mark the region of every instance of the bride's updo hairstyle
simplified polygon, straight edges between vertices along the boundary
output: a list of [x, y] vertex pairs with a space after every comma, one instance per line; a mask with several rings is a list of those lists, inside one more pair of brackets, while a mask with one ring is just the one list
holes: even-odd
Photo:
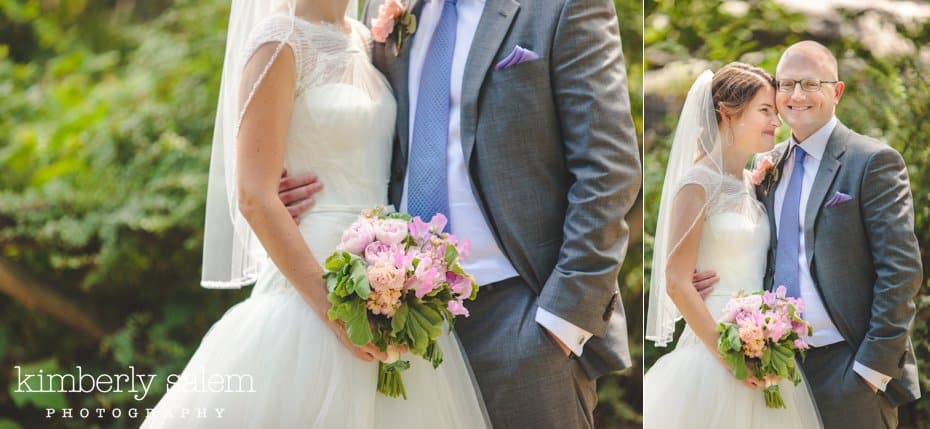
[[731, 62], [723, 67], [713, 75], [711, 92], [718, 125], [722, 121], [721, 110], [725, 109], [727, 113], [733, 116], [738, 116], [760, 89], [767, 85], [775, 89], [775, 79], [770, 73], [759, 67], [739, 62]]

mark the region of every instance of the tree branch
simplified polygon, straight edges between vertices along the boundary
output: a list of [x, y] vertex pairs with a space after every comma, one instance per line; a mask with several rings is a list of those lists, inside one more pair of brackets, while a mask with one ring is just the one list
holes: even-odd
[[0, 292], [7, 294], [26, 307], [46, 314], [79, 332], [94, 341], [99, 341], [106, 335], [106, 331], [98, 321], [90, 315], [83, 312], [78, 304], [34, 279], [7, 260], [0, 258]]

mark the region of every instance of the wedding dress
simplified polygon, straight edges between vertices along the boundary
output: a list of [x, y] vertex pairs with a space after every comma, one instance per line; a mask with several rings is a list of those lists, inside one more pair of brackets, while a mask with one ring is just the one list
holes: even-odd
[[[412, 367], [403, 373], [408, 399], [386, 397], [376, 392], [378, 363], [356, 359], [314, 312], [268, 258], [262, 264], [251, 297], [231, 308], [207, 333], [175, 385], [150, 413], [142, 428], [187, 428], [191, 427], [244, 428], [471, 428], [487, 426], [481, 399], [455, 335], [444, 334], [438, 341], [446, 359], [437, 370], [420, 357], [408, 356]], [[293, 50], [297, 71], [296, 93], [286, 143], [285, 168], [293, 174], [313, 171], [326, 186], [316, 197], [316, 206], [300, 219], [299, 230], [320, 265], [337, 247], [343, 230], [355, 220], [362, 209], [386, 204], [396, 107], [388, 82], [370, 63], [370, 32], [354, 19], [349, 32], [330, 24], [315, 23], [278, 13], [265, 18], [252, 32], [243, 55], [251, 55], [261, 44], [284, 42]]]
[[[804, 380], [798, 385], [782, 380], [779, 387], [787, 409], [767, 409], [762, 390], [751, 390], [733, 376], [710, 352], [687, 325], [674, 350], [660, 358], [644, 376], [644, 426], [649, 429], [712, 428], [800, 428], [821, 428], [819, 416], [812, 396]], [[764, 207], [755, 199], [748, 171], [742, 180], [699, 164], [684, 173], [675, 190], [690, 184], [703, 186], [708, 200], [699, 244], [696, 270], [701, 271], [715, 271], [720, 279], [704, 302], [715, 320], [720, 318], [724, 306], [735, 292], [743, 290], [749, 293], [762, 290], [770, 232]]]

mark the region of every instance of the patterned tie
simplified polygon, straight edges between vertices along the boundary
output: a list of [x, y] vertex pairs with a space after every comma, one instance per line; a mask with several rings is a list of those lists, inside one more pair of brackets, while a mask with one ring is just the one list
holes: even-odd
[[418, 95], [409, 164], [408, 211], [413, 216], [419, 216], [427, 222], [435, 213], [443, 213], [448, 219], [449, 213], [447, 166], [447, 153], [450, 107], [450, 79], [457, 24], [456, 0], [445, 0], [439, 22], [432, 36], [423, 66]]
[[778, 231], [776, 266], [774, 278], [774, 287], [784, 285], [787, 289], [787, 297], [801, 297], [800, 289], [798, 263], [800, 252], [800, 204], [804, 171], [803, 163], [807, 153], [797, 144], [794, 149], [794, 166], [782, 206]]

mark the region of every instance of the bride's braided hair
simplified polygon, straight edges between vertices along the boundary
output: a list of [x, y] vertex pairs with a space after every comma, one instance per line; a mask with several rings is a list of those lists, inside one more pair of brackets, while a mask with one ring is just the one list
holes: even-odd
[[722, 120], [721, 113], [721, 108], [725, 108], [727, 113], [738, 116], [759, 90], [767, 84], [775, 89], [775, 79], [771, 74], [759, 67], [740, 62], [731, 62], [723, 67], [714, 74], [711, 91], [718, 124]]

